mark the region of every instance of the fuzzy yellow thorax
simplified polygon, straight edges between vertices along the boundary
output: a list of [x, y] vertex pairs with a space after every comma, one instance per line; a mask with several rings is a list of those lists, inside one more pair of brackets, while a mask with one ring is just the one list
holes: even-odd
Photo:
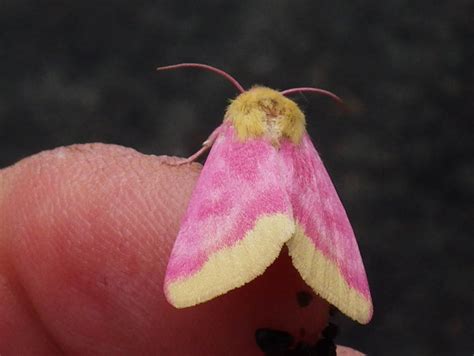
[[266, 87], [256, 87], [244, 92], [232, 101], [228, 108], [225, 116], [225, 120], [230, 121], [233, 125], [239, 139], [244, 140], [251, 138], [265, 137], [271, 141], [274, 145], [278, 146], [281, 139], [286, 138], [297, 144], [300, 142], [305, 131], [305, 119], [304, 115], [295, 102], [287, 98], [277, 91]]

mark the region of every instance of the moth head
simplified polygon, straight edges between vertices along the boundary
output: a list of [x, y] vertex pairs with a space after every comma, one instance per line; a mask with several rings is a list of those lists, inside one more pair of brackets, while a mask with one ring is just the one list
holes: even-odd
[[228, 108], [225, 116], [225, 120], [231, 123], [235, 128], [237, 137], [242, 140], [262, 137], [270, 141], [274, 144], [279, 144], [280, 140], [284, 138], [288, 138], [295, 143], [299, 143], [305, 131], [305, 116], [296, 103], [277, 91], [266, 87], [254, 87], [249, 90], [242, 93], [232, 101]]

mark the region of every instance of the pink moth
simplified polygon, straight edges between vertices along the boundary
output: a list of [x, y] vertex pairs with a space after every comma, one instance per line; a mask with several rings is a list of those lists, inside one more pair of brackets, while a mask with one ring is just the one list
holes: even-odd
[[230, 75], [216, 68], [197, 63], [184, 63], [157, 69], [162, 70], [184, 67], [203, 68], [218, 73], [231, 81], [240, 93], [229, 105], [222, 124], [213, 132], [201, 150], [180, 164], [192, 161], [207, 149], [211, 149], [193, 193], [170, 257], [165, 278], [165, 293], [169, 302], [177, 308], [189, 307], [209, 300], [241, 286], [259, 276], [279, 255], [282, 248], [286, 244], [294, 266], [308, 285], [319, 295], [352, 319], [364, 324], [370, 321], [373, 311], [372, 301], [364, 268], [355, 237], [343, 206], [324, 166], [305, 129], [305, 117], [295, 102], [287, 98], [289, 94], [306, 91], [319, 93], [341, 102], [337, 96], [322, 89], [310, 88], [295, 88], [279, 92], [265, 87], [256, 87], [246, 90]]

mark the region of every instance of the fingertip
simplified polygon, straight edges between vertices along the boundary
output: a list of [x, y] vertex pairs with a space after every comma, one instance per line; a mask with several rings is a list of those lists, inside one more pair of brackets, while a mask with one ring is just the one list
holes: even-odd
[[166, 307], [161, 286], [168, 256], [188, 200], [200, 171], [199, 165], [195, 164], [172, 167], [165, 165], [155, 156], [142, 155], [134, 150], [112, 145], [90, 144], [65, 147], [41, 153], [23, 160], [2, 172], [2, 195], [0, 203], [3, 251], [14, 266], [16, 277], [34, 303], [40, 317], [53, 336], [75, 352], [86, 352], [87, 343], [76, 343], [79, 339], [92, 340], [101, 339], [104, 345], [135, 343], [147, 344], [150, 330], [155, 316], [151, 316], [141, 307], [157, 311]]

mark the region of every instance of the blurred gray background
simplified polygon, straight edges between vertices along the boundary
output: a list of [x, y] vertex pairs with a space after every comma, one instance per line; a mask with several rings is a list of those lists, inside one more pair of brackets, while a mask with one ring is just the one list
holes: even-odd
[[343, 97], [353, 112], [343, 113], [327, 99], [308, 94], [293, 96], [307, 114], [308, 128], [344, 202], [356, 232], [373, 293], [375, 313], [372, 323], [363, 327], [339, 315], [335, 320], [341, 329], [337, 341], [375, 355], [471, 355], [473, 351], [473, 198], [472, 131], [474, 82], [473, 78], [474, 8], [472, 0], [414, 1], [401, 0], [265, 1], [56, 1], [6, 0], [0, 1], [0, 168], [39, 151], [73, 143], [104, 142], [128, 146], [148, 154], [190, 155], [220, 122], [229, 99], [237, 95], [234, 87], [216, 75], [191, 69], [155, 74], [154, 67], [192, 60], [215, 65], [233, 74], [246, 88], [257, 83], [280, 89], [306, 85], [329, 89]]

